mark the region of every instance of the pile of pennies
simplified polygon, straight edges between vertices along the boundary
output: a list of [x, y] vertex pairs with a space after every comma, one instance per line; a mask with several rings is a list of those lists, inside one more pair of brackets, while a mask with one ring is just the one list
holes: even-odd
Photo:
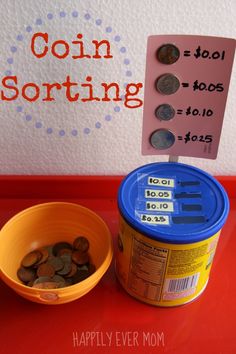
[[53, 245], [46, 246], [32, 251], [25, 255], [17, 272], [17, 276], [24, 284], [34, 288], [45, 289], [52, 289], [66, 287], [77, 283], [85, 279], [95, 272], [95, 266], [90, 261], [90, 256], [88, 252], [89, 248], [89, 242], [87, 238], [83, 236], [79, 236], [74, 240], [73, 244], [66, 242], [59, 242]]

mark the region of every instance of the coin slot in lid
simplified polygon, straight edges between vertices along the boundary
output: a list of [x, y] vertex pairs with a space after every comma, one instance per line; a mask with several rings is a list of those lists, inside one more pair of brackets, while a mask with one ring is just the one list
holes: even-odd
[[179, 185], [183, 187], [188, 186], [193, 186], [200, 185], [200, 181], [181, 181], [177, 183], [181, 184]]
[[202, 209], [202, 205], [200, 204], [182, 204], [182, 211], [192, 212], [193, 211], [201, 211]]
[[173, 216], [172, 219], [173, 223], [176, 224], [190, 224], [201, 223], [205, 223], [207, 221], [205, 217], [206, 216]]
[[185, 199], [197, 198], [201, 198], [201, 193], [197, 193], [191, 192], [193, 193], [189, 192], [191, 193], [183, 192], [179, 192], [181, 193], [175, 193], [175, 198], [178, 199], [183, 199], [187, 198]]

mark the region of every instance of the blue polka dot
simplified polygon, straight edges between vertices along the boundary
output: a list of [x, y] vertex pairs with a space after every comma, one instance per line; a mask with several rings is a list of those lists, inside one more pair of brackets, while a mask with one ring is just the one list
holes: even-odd
[[[53, 19], [53, 14], [52, 13], [48, 13], [47, 16], [47, 17], [49, 20]], [[49, 129], [51, 129], [50, 127]]]
[[110, 27], [106, 27], [106, 31], [107, 33], [111, 33], [112, 32], [112, 28], [109, 26]]
[[115, 113], [116, 112], [120, 112], [120, 108], [121, 107], [117, 106], [115, 107], [114, 108]]
[[85, 128], [84, 130], [84, 134], [89, 134], [90, 133], [90, 129], [89, 128]]
[[26, 115], [25, 117], [26, 121], [31, 121], [32, 120], [32, 116], [30, 115]]
[[126, 76], [130, 77], [131, 75], [132, 77], [132, 73], [129, 69], [127, 72], [126, 70]]
[[130, 60], [127, 58], [124, 59], [124, 64], [127, 65], [131, 64], [130, 63]]
[[105, 118], [106, 121], [111, 121], [112, 117], [111, 115], [106, 115]]
[[115, 41], [118, 42], [121, 40], [121, 37], [118, 35], [117, 34], [114, 38]]
[[11, 76], [12, 75], [12, 71], [10, 70], [6, 70], [5, 73], [6, 76]]
[[72, 17], [77, 18], [79, 14], [78, 15], [78, 11], [73, 11], [72, 13]]
[[76, 136], [78, 135], [78, 131], [75, 129], [74, 129], [71, 131], [71, 135]]
[[8, 64], [13, 64], [13, 58], [8, 58], [7, 61]]
[[16, 109], [17, 112], [22, 112], [23, 108], [22, 106], [17, 106]]
[[17, 40], [18, 41], [23, 41], [24, 38], [23, 35], [19, 34], [19, 36], [18, 34], [16, 38]]
[[62, 10], [59, 14], [61, 18], [62, 18], [66, 17], [66, 13], [63, 11]]
[[32, 27], [31, 26], [27, 26], [26, 29], [27, 32], [31, 32], [32, 31]]
[[101, 123], [100, 122], [96, 122], [95, 126], [98, 130], [99, 129], [101, 128]]
[[126, 88], [128, 84], [129, 83], [124, 83], [124, 88]]
[[42, 19], [41, 20], [40, 18], [36, 19], [36, 23], [35, 21], [36, 25], [42, 25], [43, 21], [42, 23]]
[[100, 26], [102, 24], [102, 20], [100, 19], [98, 19], [95, 21], [96, 25]]
[[47, 128], [47, 131], [46, 129], [47, 134], [52, 134], [53, 133], [53, 129], [51, 128]]
[[12, 53], [15, 53], [17, 51], [17, 47], [14, 46], [13, 45], [10, 49]]
[[125, 47], [121, 47], [120, 50], [121, 53], [125, 53], [126, 52], [126, 48]]
[[121, 95], [120, 97], [122, 100], [123, 102], [125, 99], [125, 95]]
[[66, 134], [64, 130], [60, 130], [59, 133], [60, 136], [65, 136], [65, 134]]
[[42, 127], [42, 123], [40, 122], [36, 122], [35, 125], [36, 128], [41, 128]]
[[86, 20], [89, 20], [91, 17], [89, 13], [86, 13], [84, 17]]

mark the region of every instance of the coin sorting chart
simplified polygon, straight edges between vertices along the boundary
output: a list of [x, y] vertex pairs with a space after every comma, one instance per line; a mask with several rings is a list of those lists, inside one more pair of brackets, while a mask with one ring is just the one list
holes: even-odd
[[188, 156], [215, 159], [217, 155], [223, 121], [233, 62], [236, 42], [234, 39], [204, 36], [182, 35], [156, 35], [148, 37], [147, 49], [143, 120], [142, 155], [157, 155]]

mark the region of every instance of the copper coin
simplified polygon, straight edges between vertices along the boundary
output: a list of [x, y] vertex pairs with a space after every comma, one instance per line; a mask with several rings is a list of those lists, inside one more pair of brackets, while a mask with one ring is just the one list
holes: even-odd
[[163, 64], [169, 64], [169, 65], [174, 63], [178, 60], [180, 56], [180, 52], [178, 48], [175, 45], [171, 44], [165, 44], [158, 48], [157, 53], [157, 60]]
[[57, 271], [57, 274], [62, 275], [66, 275], [70, 273], [72, 267], [71, 256], [66, 254], [60, 257], [62, 260], [64, 264], [64, 267], [59, 271]]
[[180, 85], [180, 83], [177, 77], [172, 74], [163, 74], [165, 75], [161, 75], [156, 81], [156, 90], [160, 93], [164, 95], [169, 95], [173, 94], [179, 89]]
[[96, 269], [95, 265], [91, 264], [89, 264], [88, 269], [89, 275], [92, 275], [96, 270]]
[[17, 275], [20, 280], [25, 283], [31, 282], [31, 281], [35, 279], [35, 271], [33, 269], [29, 268], [20, 267], [17, 272]]
[[46, 282], [35, 284], [34, 283], [33, 288], [44, 289], [55, 289], [60, 287], [60, 284], [52, 281], [48, 281], [50, 282]]
[[74, 284], [82, 281], [89, 277], [90, 274], [89, 274], [88, 270], [82, 270], [78, 269], [78, 270], [74, 276], [72, 277], [73, 281]]
[[30, 267], [34, 265], [42, 258], [42, 254], [37, 250], [30, 252], [24, 256], [24, 258], [22, 260], [21, 265], [24, 267]]
[[65, 280], [65, 284], [66, 288], [68, 286], [70, 286], [74, 284], [73, 279], [74, 278], [66, 278]]
[[54, 268], [51, 264], [47, 263], [44, 263], [40, 265], [39, 266], [37, 270], [37, 273], [38, 277], [44, 276], [53, 277], [55, 273], [55, 269]]
[[60, 271], [62, 268], [63, 270], [64, 264], [61, 258], [62, 257], [57, 257], [53, 256], [51, 257], [49, 257], [47, 263], [51, 265], [54, 268], [55, 272]]
[[41, 264], [47, 261], [48, 257], [49, 257], [49, 253], [47, 249], [48, 248], [41, 248], [37, 250], [41, 253], [42, 256], [40, 260], [35, 264], [36, 266]]
[[61, 249], [57, 252], [57, 256], [61, 256], [65, 254], [71, 255], [72, 253], [72, 249], [64, 248]]
[[80, 236], [78, 237], [74, 240], [73, 245], [74, 249], [75, 249], [82, 252], [87, 252], [89, 248], [89, 242], [87, 238], [83, 236]]
[[66, 278], [73, 277], [76, 273], [78, 268], [76, 264], [72, 262], [71, 265], [71, 271], [66, 275], [65, 276]]
[[60, 287], [66, 286], [66, 282], [64, 278], [61, 276], [56, 274], [56, 275], [53, 276], [52, 279], [54, 282], [59, 283], [63, 286]]
[[81, 265], [83, 265], [89, 262], [89, 256], [87, 252], [85, 252], [77, 251], [77, 250], [72, 253], [72, 258], [73, 262], [80, 266]]
[[69, 248], [67, 249], [72, 249], [72, 245], [67, 242], [60, 242], [56, 243], [53, 247], [53, 253], [56, 257], [57, 256], [59, 251], [62, 249]]
[[42, 276], [40, 277], [39, 277], [34, 280], [34, 284], [36, 284], [46, 282], [51, 281], [52, 278], [47, 276]]

